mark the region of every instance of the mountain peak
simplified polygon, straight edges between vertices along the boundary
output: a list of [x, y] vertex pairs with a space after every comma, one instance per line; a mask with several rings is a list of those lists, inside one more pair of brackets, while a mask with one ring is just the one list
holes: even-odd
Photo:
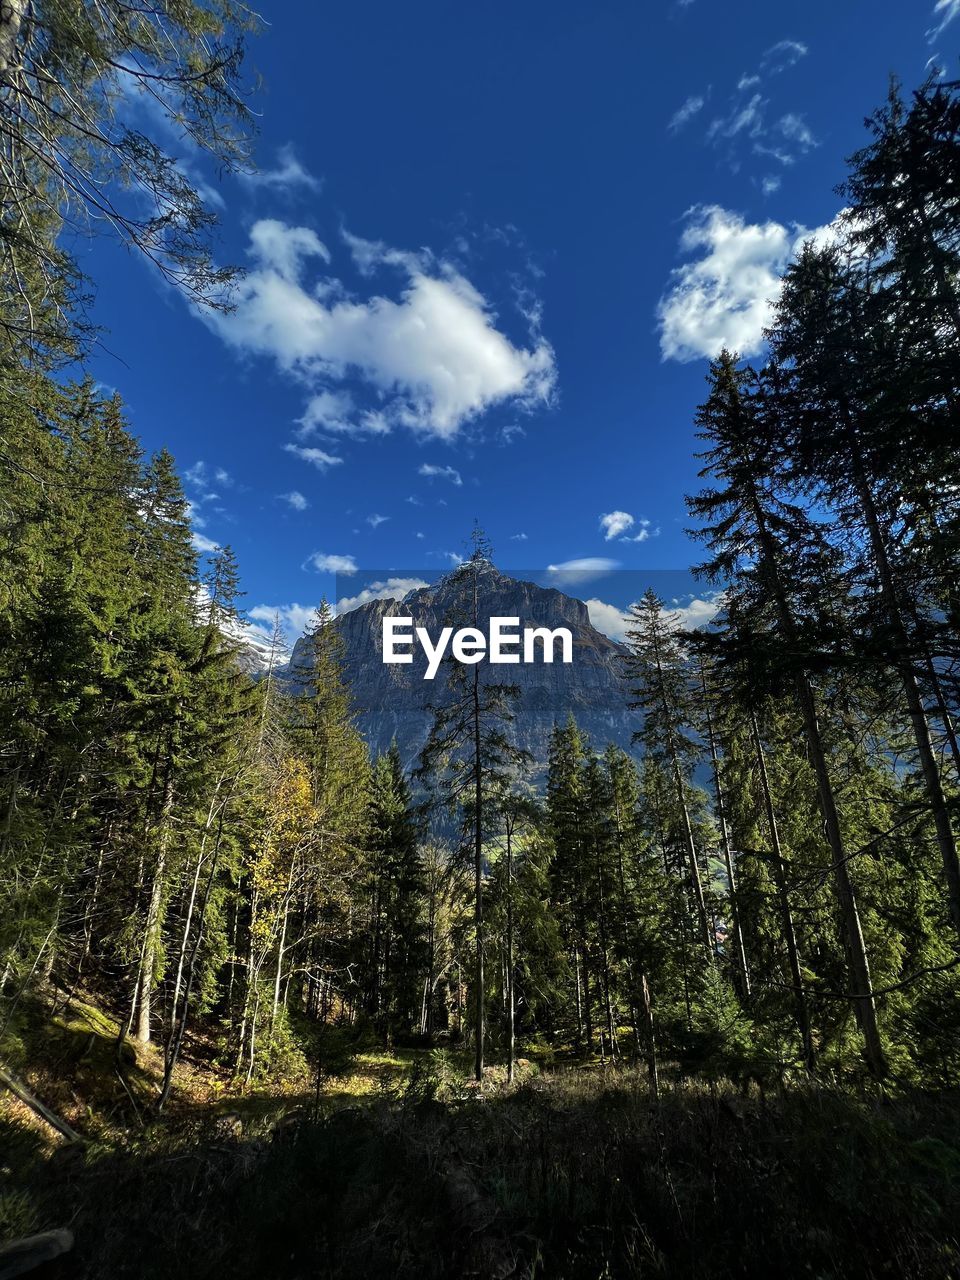
[[[490, 682], [510, 682], [521, 689], [510, 734], [542, 766], [553, 724], [565, 722], [571, 713], [599, 749], [613, 741], [630, 752], [638, 718], [627, 708], [623, 669], [623, 648], [593, 627], [585, 603], [555, 588], [514, 577], [486, 561], [464, 563], [432, 585], [416, 588], [400, 598], [373, 599], [337, 617], [334, 622], [344, 641], [343, 671], [356, 708], [357, 722], [373, 753], [384, 752], [395, 737], [406, 765], [414, 762], [425, 742], [432, 718], [428, 705], [442, 703], [447, 695], [445, 672], [430, 681], [424, 679], [427, 661], [419, 645], [413, 645], [413, 663], [399, 665], [383, 663], [382, 626], [384, 617], [407, 616], [436, 640], [444, 626], [473, 624], [475, 587], [479, 586], [477, 608], [481, 628], [493, 617], [518, 617], [520, 628], [568, 628], [573, 638], [573, 662], [533, 663], [490, 668], [486, 659], [480, 664]], [[297, 643], [291, 665], [304, 663], [306, 636]]]

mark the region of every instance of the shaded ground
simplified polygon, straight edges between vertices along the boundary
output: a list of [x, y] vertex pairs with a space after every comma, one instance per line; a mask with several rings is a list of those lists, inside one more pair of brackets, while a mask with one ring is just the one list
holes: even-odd
[[[730, 1087], [670, 1083], [658, 1104], [638, 1073], [590, 1068], [536, 1076], [528, 1067], [523, 1085], [510, 1090], [495, 1071], [479, 1093], [465, 1078], [458, 1059], [441, 1053], [344, 1053], [337, 1077], [325, 1080], [318, 1109], [312, 1087], [280, 1095], [230, 1096], [226, 1089], [185, 1077], [170, 1118], [143, 1128], [117, 1123], [123, 1105], [96, 1065], [113, 1044], [107, 1023], [92, 1034], [69, 1025], [77, 1010], [51, 1036], [50, 1063], [30, 1079], [55, 1091], [54, 1054], [80, 1049], [79, 1062], [61, 1061], [60, 1093], [46, 1102], [73, 1105], [70, 1120], [95, 1139], [82, 1148], [65, 1146], [6, 1100], [0, 1118], [0, 1237], [67, 1225], [76, 1233], [76, 1251], [41, 1274], [89, 1280], [165, 1277], [289, 1280], [334, 1278], [538, 1277], [544, 1280], [601, 1280], [606, 1277], [895, 1277], [937, 1280], [960, 1275], [960, 1097], [951, 1093], [855, 1098], [822, 1087], [745, 1098]], [[146, 1095], [155, 1085], [156, 1062], [143, 1055], [125, 1073]]]

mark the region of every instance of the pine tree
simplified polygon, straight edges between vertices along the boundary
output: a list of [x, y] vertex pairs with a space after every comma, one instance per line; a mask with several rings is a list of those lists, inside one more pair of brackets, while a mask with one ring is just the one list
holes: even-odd
[[[819, 576], [827, 556], [802, 512], [774, 495], [768, 468], [772, 460], [771, 439], [750, 392], [751, 372], [737, 369], [735, 359], [725, 351], [712, 366], [709, 378], [710, 394], [697, 415], [700, 432], [710, 445], [705, 472], [723, 482], [725, 489], [707, 489], [688, 502], [694, 515], [714, 523], [697, 532], [710, 546], [714, 556], [702, 571], [714, 579], [760, 591], [776, 617], [779, 645], [785, 647], [811, 759], [816, 774], [822, 815], [829, 845], [852, 980], [851, 998], [863, 1036], [865, 1058], [871, 1071], [882, 1077], [888, 1068], [880, 1034], [857, 894], [849, 864], [810, 671], [814, 664], [811, 649], [823, 640], [811, 635], [792, 599], [810, 578], [808, 560], [812, 558]], [[742, 638], [751, 649], [758, 638], [752, 631]]]
[[5, 156], [0, 191], [0, 361], [26, 365], [75, 357], [92, 335], [82, 311], [86, 292], [76, 264], [58, 241], [64, 224], [108, 228], [196, 303], [223, 308], [225, 287], [233, 273], [214, 264], [209, 236], [217, 220], [168, 149], [136, 125], [132, 105], [140, 94], [162, 114], [166, 123], [229, 171], [246, 167], [251, 118], [242, 81], [243, 38], [260, 24], [250, 9], [231, 0], [181, 4], [160, 9], [140, 1], [68, 4], [58, 0], [8, 0], [0, 11], [0, 132]]
[[398, 1028], [408, 1033], [419, 1024], [423, 979], [426, 969], [426, 940], [424, 930], [426, 888], [420, 852], [420, 823], [412, 800], [397, 744], [393, 742], [388, 752], [377, 758], [372, 769], [368, 845], [370, 863], [371, 931], [369, 947], [368, 999], [370, 1011], [389, 1042]]
[[663, 602], [649, 589], [640, 602], [631, 608], [633, 625], [627, 631], [629, 654], [625, 668], [631, 691], [630, 706], [643, 712], [643, 726], [636, 735], [648, 754], [669, 772], [674, 790], [673, 800], [682, 823], [684, 837], [686, 869], [696, 908], [700, 938], [706, 957], [712, 961], [715, 954], [715, 943], [709, 919], [698, 850], [695, 843], [689, 796], [693, 769], [700, 752], [692, 735], [693, 713], [687, 663], [678, 632], [664, 612]]
[[[484, 679], [481, 663], [477, 660], [467, 669], [455, 661], [448, 665], [447, 701], [434, 709], [431, 731], [421, 754], [418, 775], [443, 794], [446, 807], [461, 811], [471, 843], [474, 878], [474, 1025], [475, 1077], [480, 1082], [483, 1074], [486, 1019], [485, 1002], [483, 881], [484, 877], [484, 842], [489, 832], [488, 811], [490, 795], [526, 761], [526, 753], [514, 746], [507, 733], [519, 691], [517, 687]], [[491, 547], [480, 527], [474, 529], [472, 555], [453, 575], [454, 582], [462, 589], [462, 607], [474, 629], [480, 628], [483, 575], [491, 565]]]

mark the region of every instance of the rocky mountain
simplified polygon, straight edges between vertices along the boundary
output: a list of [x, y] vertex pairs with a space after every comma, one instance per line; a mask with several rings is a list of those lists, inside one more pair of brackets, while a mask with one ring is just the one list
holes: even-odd
[[[638, 725], [637, 713], [627, 709], [623, 676], [624, 648], [601, 633], [591, 624], [586, 604], [560, 591], [513, 578], [486, 564], [478, 575], [479, 616], [485, 633], [489, 617], [519, 617], [521, 634], [525, 627], [569, 628], [573, 639], [572, 663], [548, 663], [539, 660], [529, 664], [492, 665], [484, 659], [481, 665], [484, 681], [517, 684], [521, 690], [510, 735], [543, 766], [552, 727], [572, 714], [597, 747], [613, 742], [632, 752], [631, 737]], [[434, 586], [412, 591], [401, 600], [375, 599], [339, 616], [334, 623], [344, 640], [344, 674], [354, 697], [358, 724], [373, 753], [386, 750], [395, 736], [406, 764], [412, 765], [426, 740], [432, 720], [429, 704], [442, 704], [448, 695], [444, 666], [432, 681], [423, 679], [428, 659], [419, 644], [413, 644], [413, 664], [391, 665], [382, 661], [382, 626], [384, 617], [409, 617], [436, 641], [444, 625], [470, 625], [473, 607], [473, 571], [453, 571]], [[304, 664], [306, 637], [293, 650], [291, 670]]]

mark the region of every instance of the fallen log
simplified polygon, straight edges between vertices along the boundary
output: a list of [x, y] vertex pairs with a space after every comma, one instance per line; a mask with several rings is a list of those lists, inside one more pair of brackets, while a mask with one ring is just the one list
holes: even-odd
[[66, 1229], [57, 1229], [19, 1240], [0, 1247], [0, 1280], [12, 1280], [58, 1257], [72, 1249], [74, 1241], [72, 1233]]
[[38, 1100], [19, 1079], [0, 1065], [0, 1084], [6, 1087], [21, 1101], [70, 1142], [84, 1142], [83, 1138], [64, 1121]]

